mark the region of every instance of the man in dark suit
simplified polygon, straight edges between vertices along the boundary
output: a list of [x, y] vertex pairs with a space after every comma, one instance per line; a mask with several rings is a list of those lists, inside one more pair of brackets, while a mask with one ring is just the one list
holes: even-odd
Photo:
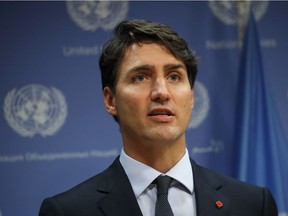
[[[277, 216], [277, 208], [274, 200], [268, 189], [250, 185], [214, 172], [198, 165], [190, 158], [186, 146], [185, 132], [189, 124], [194, 102], [193, 87], [197, 72], [197, 59], [184, 40], [175, 32], [167, 26], [157, 23], [140, 20], [126, 20], [116, 26], [114, 36], [104, 47], [99, 62], [101, 73], [104, 101], [108, 113], [112, 115], [119, 125], [122, 137], [123, 147], [121, 154], [115, 160], [111, 166], [101, 173], [65, 192], [44, 200], [40, 209], [39, 216], [98, 216], [102, 215], [113, 216], [142, 215], [146, 216], [159, 215], [161, 211], [165, 211], [162, 215], [201, 216]], [[169, 181], [165, 192], [160, 189], [159, 180], [162, 176]], [[164, 202], [162, 198], [164, 193], [167, 198]]]

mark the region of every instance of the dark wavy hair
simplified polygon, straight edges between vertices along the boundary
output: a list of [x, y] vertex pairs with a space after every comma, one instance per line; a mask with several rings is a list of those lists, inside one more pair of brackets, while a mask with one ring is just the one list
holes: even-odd
[[126, 20], [119, 23], [114, 29], [114, 35], [104, 46], [99, 61], [99, 66], [101, 71], [102, 89], [107, 86], [115, 93], [117, 80], [117, 72], [122, 61], [125, 51], [134, 44], [138, 44], [147, 42], [158, 43], [162, 44], [169, 49], [176, 58], [183, 61], [186, 67], [191, 88], [193, 89], [194, 84], [197, 72], [197, 68], [198, 60], [196, 56], [189, 47], [186, 41], [182, 38], [174, 31], [169, 27], [163, 24], [153, 22], [144, 20]]

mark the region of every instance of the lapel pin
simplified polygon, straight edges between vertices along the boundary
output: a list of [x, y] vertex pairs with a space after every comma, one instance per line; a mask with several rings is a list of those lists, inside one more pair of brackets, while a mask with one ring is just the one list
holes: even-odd
[[220, 201], [218, 201], [215, 203], [218, 209], [222, 208], [223, 207], [223, 203]]

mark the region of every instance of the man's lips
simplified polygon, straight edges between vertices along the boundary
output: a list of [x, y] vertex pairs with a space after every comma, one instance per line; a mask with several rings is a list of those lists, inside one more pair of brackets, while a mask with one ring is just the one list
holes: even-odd
[[151, 110], [148, 114], [148, 115], [153, 121], [162, 122], [168, 122], [172, 121], [172, 120], [175, 115], [172, 111], [166, 108], [155, 108]]
[[168, 116], [174, 116], [174, 113], [170, 110], [166, 108], [155, 108], [151, 110], [148, 115], [151, 116], [165, 115]]

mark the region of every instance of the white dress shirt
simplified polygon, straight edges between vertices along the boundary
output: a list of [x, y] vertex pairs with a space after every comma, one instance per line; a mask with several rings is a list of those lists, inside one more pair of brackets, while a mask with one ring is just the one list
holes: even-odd
[[[195, 198], [193, 177], [193, 173], [188, 151], [187, 152], [187, 148], [185, 154], [180, 161], [165, 174], [173, 178], [174, 179], [171, 184], [168, 195], [168, 200], [171, 206], [174, 216], [196, 216], [196, 203]], [[142, 212], [143, 216], [155, 216], [155, 207], [157, 196], [157, 192], [156, 185], [152, 183], [159, 175], [164, 174], [140, 162], [135, 160], [127, 155], [123, 149], [122, 150], [120, 156], [120, 161], [128, 177], [131, 184], [138, 203]]]

